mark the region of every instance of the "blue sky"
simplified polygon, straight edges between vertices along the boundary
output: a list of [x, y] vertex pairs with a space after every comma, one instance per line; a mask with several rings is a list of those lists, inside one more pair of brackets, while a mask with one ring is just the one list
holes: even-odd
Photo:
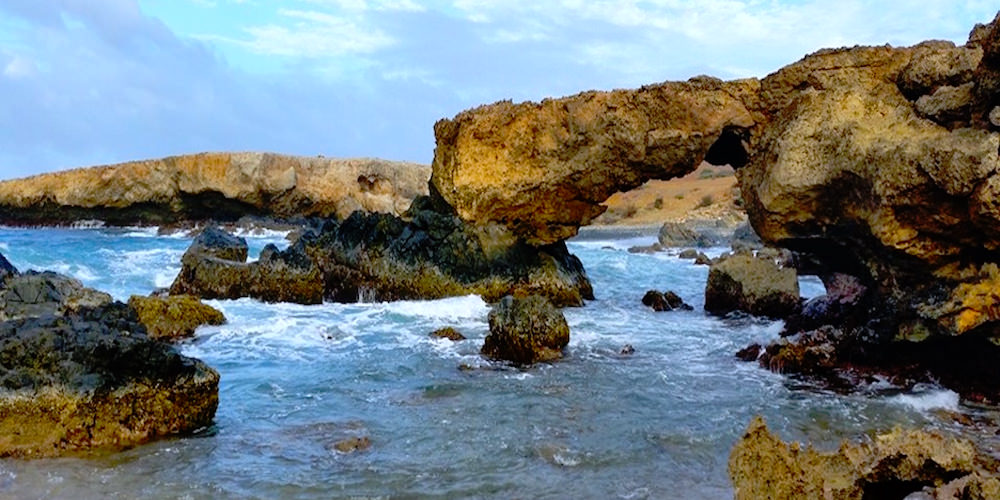
[[866, 44], [908, 45], [931, 38], [964, 42], [973, 24], [992, 20], [998, 8], [996, 1], [728, 0], [440, 0], [0, 0], [0, 179], [66, 168], [204, 151], [248, 150], [331, 156], [370, 156], [429, 163], [433, 153], [433, 122], [468, 108], [502, 99], [534, 100], [592, 89], [624, 88], [706, 74], [727, 78], [764, 75], [821, 47]]

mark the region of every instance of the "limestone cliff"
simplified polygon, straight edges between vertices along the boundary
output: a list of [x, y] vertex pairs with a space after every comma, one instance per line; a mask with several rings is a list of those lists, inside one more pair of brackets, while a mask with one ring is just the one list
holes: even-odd
[[743, 131], [755, 123], [747, 104], [755, 102], [758, 85], [756, 79], [728, 82], [702, 77], [685, 82], [668, 82], [635, 90], [593, 91], [564, 98], [522, 103], [501, 102], [463, 112], [450, 120], [440, 120], [435, 126], [436, 146], [431, 184], [465, 221], [494, 222], [505, 225], [530, 244], [550, 244], [572, 236], [607, 208], [600, 204], [615, 192], [633, 189], [649, 180], [679, 177], [691, 172], [707, 157], [713, 163], [742, 165], [747, 160], [740, 144]]
[[355, 210], [395, 213], [405, 210], [416, 196], [426, 193], [430, 172], [428, 166], [372, 159], [331, 159], [320, 157], [299, 157], [265, 153], [204, 153], [45, 174], [0, 183], [0, 224], [65, 224], [84, 219], [98, 219], [113, 224], [154, 224], [207, 219], [234, 220], [246, 214], [275, 217], [312, 216], [345, 218]]

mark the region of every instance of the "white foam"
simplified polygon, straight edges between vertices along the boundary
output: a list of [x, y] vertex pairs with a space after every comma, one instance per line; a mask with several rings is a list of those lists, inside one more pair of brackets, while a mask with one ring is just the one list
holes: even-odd
[[238, 228], [232, 232], [236, 236], [247, 238], [260, 239], [287, 239], [288, 235], [293, 231], [289, 230], [277, 230], [251, 227], [249, 228]]
[[92, 282], [98, 280], [99, 278], [98, 274], [88, 266], [80, 264], [71, 264], [61, 261], [60, 261], [48, 266], [50, 269], [64, 275], [67, 275], [85, 282]]
[[101, 220], [93, 219], [87, 219], [85, 220], [79, 220], [75, 221], [70, 224], [70, 228], [75, 229], [97, 229], [105, 227], [105, 222]]
[[922, 412], [940, 409], [952, 411], [958, 411], [959, 407], [959, 396], [956, 392], [944, 389], [934, 389], [906, 394], [901, 394], [890, 397], [889, 401], [909, 407]]
[[0, 242], [0, 250], [7, 251], [9, 251], [9, 246], [8, 244], [4, 242]]
[[388, 311], [403, 315], [424, 318], [456, 321], [460, 320], [483, 319], [489, 313], [490, 307], [477, 294], [443, 299], [424, 301], [404, 301], [379, 304]]

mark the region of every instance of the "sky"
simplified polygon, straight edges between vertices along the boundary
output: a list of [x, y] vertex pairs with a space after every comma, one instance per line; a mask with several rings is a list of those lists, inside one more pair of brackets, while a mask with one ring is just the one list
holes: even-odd
[[373, 157], [429, 163], [434, 155], [433, 123], [465, 109], [505, 99], [520, 101], [567, 95], [590, 89], [626, 88], [706, 74], [724, 78], [763, 76], [820, 48], [860, 44], [910, 45], [929, 38], [964, 43], [973, 24], [989, 22], [998, 13], [996, 0], [841, 1], [795, 0], [129, 0], [0, 0], [0, 180], [55, 170], [205, 151], [261, 151], [334, 157]]

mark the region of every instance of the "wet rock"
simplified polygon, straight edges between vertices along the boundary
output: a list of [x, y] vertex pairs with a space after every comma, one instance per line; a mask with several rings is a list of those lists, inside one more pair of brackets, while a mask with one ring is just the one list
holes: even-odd
[[178, 295], [165, 297], [152, 297], [132, 296], [128, 302], [129, 307], [135, 310], [139, 320], [145, 327], [149, 336], [155, 339], [171, 341], [193, 336], [197, 327], [205, 325], [223, 325], [226, 321], [223, 313], [214, 308], [203, 303], [196, 298], [188, 295]]
[[17, 269], [0, 253], [0, 288], [4, 288], [7, 278], [17, 276], [19, 273]]
[[713, 260], [703, 253], [699, 253], [694, 262], [695, 265], [707, 265], [709, 266], [713, 264]]
[[800, 299], [796, 270], [778, 266], [773, 259], [757, 257], [751, 254], [740, 253], [718, 261], [711, 266], [705, 293], [705, 310], [713, 314], [724, 315], [734, 311], [742, 311], [754, 315], [776, 318], [783, 318], [799, 310]]
[[685, 249], [679, 253], [678, 257], [682, 259], [688, 259], [692, 260], [696, 259], [699, 255], [699, 251], [695, 249]]
[[344, 454], [366, 451], [371, 447], [371, 442], [370, 438], [366, 436], [360, 437], [351, 437], [336, 442], [332, 444], [331, 448], [339, 453]]
[[740, 146], [742, 132], [755, 123], [746, 104], [758, 90], [756, 80], [726, 82], [702, 76], [685, 82], [670, 82], [628, 91], [588, 92], [564, 98], [517, 104], [506, 101], [470, 110], [435, 125], [436, 146], [431, 184], [464, 221], [502, 224], [530, 245], [547, 245], [566, 239], [607, 209], [601, 203], [616, 192], [632, 189], [651, 179], [666, 179], [686, 175], [707, 158], [713, 163], [740, 165], [746, 161], [744, 150]]
[[248, 255], [248, 246], [245, 238], [237, 237], [226, 232], [216, 226], [209, 226], [204, 229], [193, 241], [186, 253], [198, 254], [236, 262], [246, 262]]
[[505, 296], [491, 311], [488, 318], [490, 329], [482, 349], [482, 354], [492, 359], [509, 361], [521, 365], [558, 360], [562, 356], [562, 352], [569, 341], [569, 328], [561, 311], [555, 308], [549, 300], [536, 294], [523, 298]]
[[188, 432], [210, 424], [218, 404], [218, 374], [202, 362], [181, 355], [169, 345], [149, 338], [132, 309], [118, 302], [95, 307], [82, 307], [59, 316], [48, 314], [0, 322], [0, 436], [0, 456], [25, 457], [45, 457], [96, 449], [120, 449], [136, 445], [158, 437]]
[[455, 342], [460, 341], [466, 340], [465, 336], [450, 326], [436, 330], [429, 335], [433, 338], [438, 338], [447, 339]]
[[[728, 469], [738, 500], [767, 498], [778, 499], [811, 498], [861, 499], [874, 498], [902, 498], [926, 488], [943, 494], [950, 488], [962, 488], [967, 493], [978, 487], [980, 492], [994, 492], [996, 477], [986, 471], [995, 470], [996, 461], [979, 450], [969, 441], [920, 430], [897, 430], [875, 436], [873, 440], [855, 444], [843, 443], [837, 451], [821, 452], [798, 443], [786, 444], [769, 431], [760, 416], [755, 418], [730, 454]], [[992, 498], [980, 495], [968, 497], [943, 496], [939, 494], [934, 498]]]
[[630, 356], [634, 354], [636, 350], [635, 349], [631, 344], [626, 344], [620, 349], [619, 354], [623, 356]]
[[648, 290], [642, 299], [642, 303], [658, 312], [677, 310], [693, 310], [693, 307], [685, 303], [682, 298], [672, 291], [662, 292], [654, 290]]
[[529, 246], [502, 227], [467, 224], [453, 214], [439, 198], [423, 197], [417, 199], [404, 218], [386, 214], [354, 213], [344, 221], [327, 220], [317, 231], [307, 231], [288, 249], [279, 252], [274, 246], [265, 248], [257, 262], [245, 263], [219, 259], [192, 248], [182, 258], [183, 267], [171, 288], [171, 294], [190, 294], [206, 298], [234, 298], [248, 296], [267, 301], [318, 303], [325, 299], [340, 302], [407, 300], [478, 294], [488, 301], [495, 301], [510, 293], [541, 293], [560, 305], [582, 305], [584, 299], [593, 299], [592, 288], [580, 261], [568, 251], [564, 242], [540, 247]]
[[737, 359], [744, 361], [753, 361], [757, 360], [763, 347], [760, 344], [754, 343], [738, 351], [736, 354]]
[[110, 295], [84, 286], [79, 280], [47, 271], [43, 272], [29, 271], [22, 274], [8, 276], [4, 287], [0, 289], [0, 321], [4, 320], [47, 315], [62, 315], [86, 307], [98, 307], [109, 303], [113, 300]]
[[735, 229], [730, 239], [730, 246], [735, 251], [754, 251], [763, 248], [764, 244], [753, 228], [748, 222], [744, 222]]

